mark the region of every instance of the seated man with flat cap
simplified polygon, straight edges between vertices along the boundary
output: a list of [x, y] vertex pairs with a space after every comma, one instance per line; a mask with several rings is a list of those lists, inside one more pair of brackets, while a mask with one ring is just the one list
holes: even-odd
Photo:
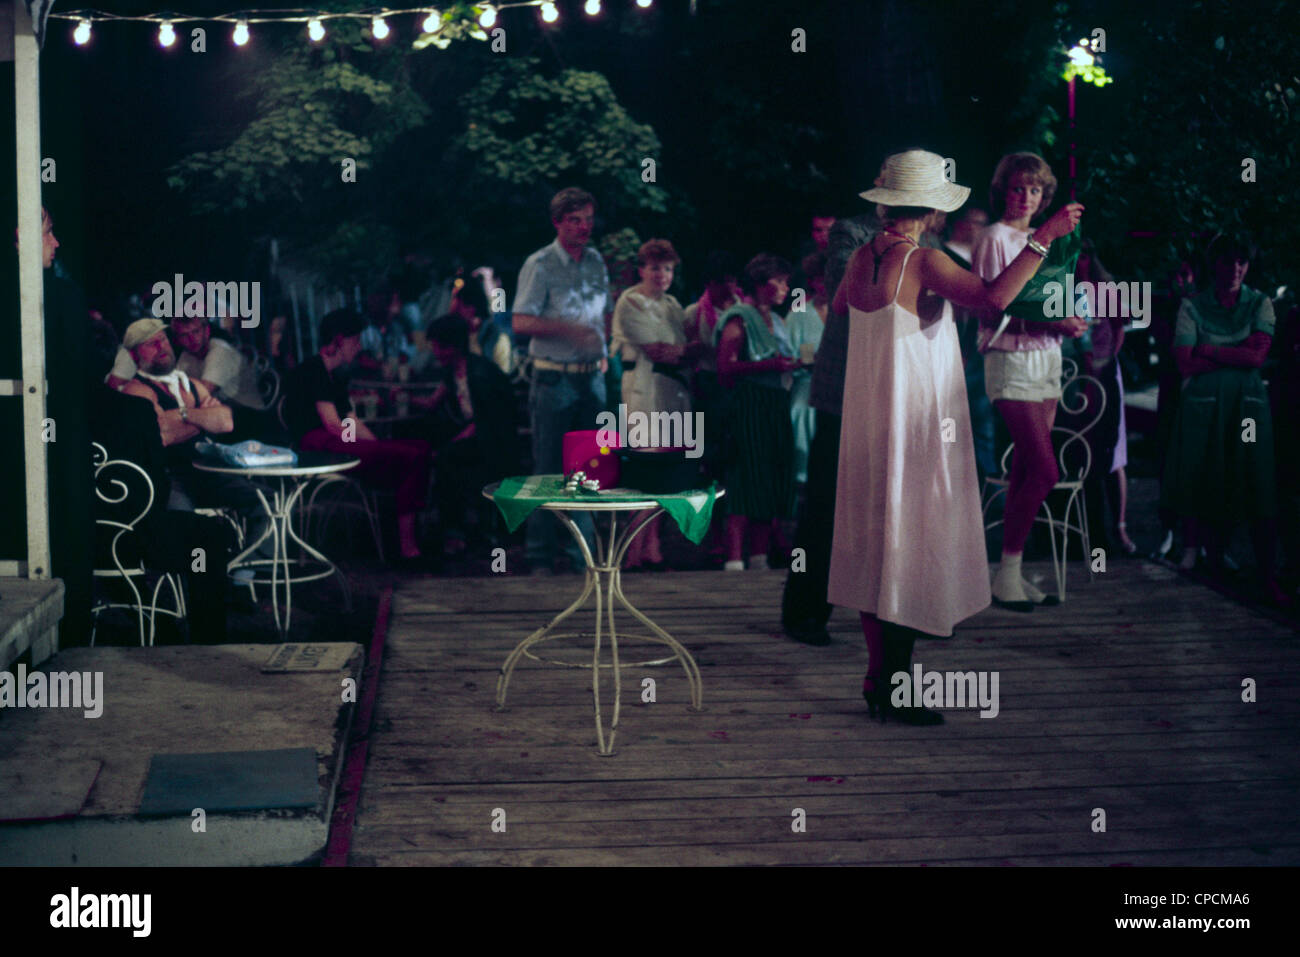
[[178, 369], [174, 352], [164, 322], [153, 318], [142, 318], [129, 325], [122, 341], [137, 366], [136, 376], [120, 390], [125, 394], [149, 400], [154, 407], [172, 483], [171, 507], [186, 510], [201, 508], [233, 508], [247, 520], [254, 540], [260, 536], [267, 520], [256, 493], [247, 480], [238, 477], [198, 471], [193, 466], [196, 444], [205, 437], [227, 435], [234, 429], [231, 409], [216, 399], [202, 383], [194, 380]]
[[[192, 641], [206, 645], [226, 640], [226, 571], [234, 536], [229, 524], [219, 519], [166, 509], [171, 484], [153, 408], [145, 397], [120, 393], [102, 383], [118, 349], [115, 331], [103, 320], [91, 322], [89, 413], [91, 439], [105, 448], [109, 459], [125, 459], [141, 467], [150, 478], [154, 491], [154, 501], [118, 554], [126, 562], [142, 560], [146, 567], [179, 574], [186, 581], [189, 598], [189, 622]], [[101, 518], [116, 518], [110, 504], [97, 500], [95, 504]], [[202, 549], [203, 563], [196, 562], [195, 549]], [[100, 555], [101, 568], [106, 560]]]

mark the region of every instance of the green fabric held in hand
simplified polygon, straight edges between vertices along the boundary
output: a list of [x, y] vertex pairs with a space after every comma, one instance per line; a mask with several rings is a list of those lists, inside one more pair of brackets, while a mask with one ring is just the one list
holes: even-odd
[[1042, 322], [1060, 321], [1068, 317], [1070, 308], [1062, 309], [1063, 315], [1054, 318], [1045, 314], [1044, 304], [1050, 296], [1045, 287], [1050, 283], [1057, 283], [1060, 287], [1056, 294], [1061, 297], [1066, 286], [1066, 277], [1074, 274], [1082, 245], [1080, 230], [1077, 226], [1074, 231], [1052, 243], [1045, 258], [1037, 271], [1007, 308], [1005, 312], [1017, 318]]
[[565, 495], [563, 475], [539, 475], [507, 478], [501, 481], [493, 497], [511, 533], [517, 529], [534, 510], [550, 502], [590, 500], [594, 505], [603, 502], [631, 502], [651, 499], [664, 509], [689, 541], [697, 545], [703, 540], [709, 527], [716, 496], [716, 485], [709, 488], [657, 495], [629, 490], [625, 493], [611, 494], [605, 491], [594, 492], [582, 490]]

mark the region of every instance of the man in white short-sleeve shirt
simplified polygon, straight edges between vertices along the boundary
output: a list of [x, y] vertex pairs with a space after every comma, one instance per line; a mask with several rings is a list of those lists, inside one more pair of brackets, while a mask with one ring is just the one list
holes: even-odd
[[[531, 336], [529, 352], [533, 362], [533, 378], [529, 399], [534, 474], [561, 473], [563, 438], [566, 432], [597, 430], [597, 415], [604, 410], [606, 399], [604, 376], [607, 364], [605, 313], [610, 309], [608, 274], [601, 255], [588, 244], [594, 225], [595, 198], [581, 189], [571, 187], [560, 191], [550, 202], [550, 216], [557, 239], [528, 257], [521, 270], [511, 319], [516, 336]], [[534, 573], [548, 573], [555, 556], [557, 534], [564, 531], [551, 513], [540, 509], [528, 518], [525, 555]], [[590, 544], [595, 529], [589, 512], [580, 512], [571, 515]], [[585, 567], [575, 541], [565, 543], [575, 569]]]
[[182, 317], [171, 320], [171, 328], [182, 351], [176, 366], [192, 378], [198, 380], [225, 400], [251, 409], [262, 410], [265, 404], [257, 387], [256, 376], [249, 361], [233, 346], [224, 340], [212, 337], [210, 323], [203, 317]]

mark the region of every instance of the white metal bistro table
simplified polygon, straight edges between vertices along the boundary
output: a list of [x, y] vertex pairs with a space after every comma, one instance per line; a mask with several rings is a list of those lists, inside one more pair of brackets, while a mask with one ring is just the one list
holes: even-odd
[[[291, 588], [293, 584], [323, 579], [338, 574], [346, 607], [351, 608], [350, 588], [346, 578], [328, 558], [297, 535], [293, 530], [292, 515], [294, 507], [310, 481], [356, 468], [361, 460], [355, 457], [325, 452], [300, 452], [295, 466], [238, 467], [197, 460], [193, 465], [197, 470], [248, 478], [270, 520], [262, 535], [228, 563], [227, 570], [232, 576], [238, 569], [251, 569], [255, 576], [251, 579], [240, 580], [240, 584], [266, 584], [270, 586], [272, 608], [277, 630], [283, 640], [289, 631], [292, 607]], [[269, 536], [273, 543], [273, 558], [251, 558]], [[288, 550], [290, 539], [297, 544], [296, 574], [291, 573]], [[257, 577], [258, 568], [270, 565], [270, 577]], [[279, 594], [281, 587], [284, 595], [282, 617]], [[263, 480], [272, 496], [270, 501], [264, 493]]]
[[[573, 533], [586, 563], [584, 588], [577, 598], [546, 625], [527, 636], [509, 654], [500, 669], [496, 695], [496, 711], [505, 710], [508, 687], [515, 668], [524, 655], [540, 662], [590, 669], [599, 755], [611, 756], [621, 709], [621, 668], [618, 639], [614, 616], [615, 600], [650, 632], [637, 638], [666, 644], [673, 654], [650, 661], [626, 663], [628, 667], [656, 666], [678, 661], [684, 669], [690, 689], [690, 711], [702, 711], [702, 682], [699, 669], [689, 650], [628, 601], [621, 587], [621, 564], [630, 543], [655, 518], [667, 510], [652, 495], [632, 490], [612, 489], [598, 495], [555, 495], [540, 501], [537, 507], [551, 511]], [[543, 658], [532, 653], [532, 647], [551, 638], [588, 636], [585, 632], [556, 632], [556, 628], [584, 605], [594, 591], [596, 600], [593, 658], [590, 665]], [[609, 513], [610, 525], [607, 542], [596, 526], [594, 556], [570, 512]], [[613, 682], [614, 699], [608, 737], [602, 721], [600, 679], [602, 669], [610, 669]], [[650, 509], [651, 514], [635, 525], [631, 520], [620, 533], [618, 526], [618, 512], [636, 513]], [[604, 623], [607, 623], [611, 663], [600, 662]], [[494, 501], [501, 482], [485, 486], [482, 495]], [[716, 488], [714, 500], [726, 494], [724, 489]]]

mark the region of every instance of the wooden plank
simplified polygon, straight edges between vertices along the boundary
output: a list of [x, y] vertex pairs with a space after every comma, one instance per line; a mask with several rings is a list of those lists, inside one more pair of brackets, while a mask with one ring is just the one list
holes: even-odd
[[[516, 787], [509, 797], [497, 788], [489, 795], [458, 788], [453, 795], [438, 787], [386, 788], [373, 807], [372, 825], [426, 824], [432, 819], [462, 820], [467, 813], [474, 823], [482, 823], [485, 808], [503, 806], [526, 820], [570, 822], [693, 820], [723, 816], [738, 819], [790, 814], [791, 807], [800, 806], [831, 816], [860, 813], [867, 807], [875, 814], [1019, 813], [1058, 812], [1064, 807], [1078, 807], [1078, 792], [1064, 788], [1005, 791], [910, 792], [816, 793], [783, 781], [781, 790], [759, 798], [720, 794], [707, 797], [679, 797], [670, 802], [657, 799], [652, 788], [644, 788], [641, 797], [620, 800], [594, 799], [590, 788], [576, 796], [560, 797], [549, 787]], [[1278, 800], [1300, 796], [1300, 782], [1262, 782], [1255, 788], [1238, 781], [1208, 790], [1217, 797], [1212, 807], [1218, 812], [1266, 817], [1279, 806]], [[1186, 791], [1176, 785], [1153, 785], [1139, 788], [1102, 787], [1089, 791], [1089, 801], [1106, 808], [1133, 811], [1178, 809], [1184, 814], [1188, 806]]]
[[[828, 648], [798, 646], [775, 631], [782, 573], [730, 576], [708, 572], [636, 577], [632, 600], [691, 649], [703, 672], [706, 711], [690, 713], [681, 666], [625, 668], [623, 713], [614, 757], [595, 755], [589, 671], [524, 661], [514, 675], [507, 712], [492, 710], [499, 666], [516, 642], [557, 612], [579, 578], [459, 580], [453, 594], [427, 582], [397, 592], [353, 854], [355, 864], [653, 864], [1078, 863], [1274, 864], [1300, 860], [1300, 825], [1293, 812], [1300, 789], [1300, 671], [1291, 631], [1155, 566], [1123, 565], [1125, 574], [1076, 588], [1066, 606], [1026, 616], [991, 610], [964, 624], [951, 641], [918, 642], [915, 658], [928, 669], [998, 671], [1000, 714], [986, 721], [973, 709], [948, 713], [945, 727], [925, 729], [870, 723], [857, 692], [865, 660], [855, 615], [837, 609]], [[574, 661], [590, 660], [590, 608], [564, 624], [577, 635], [538, 649]], [[629, 631], [619, 645], [624, 659], [663, 653]], [[1108, 833], [1091, 834], [1088, 815], [1095, 806], [1108, 809]], [[793, 806], [809, 813], [809, 834], [789, 831]], [[1241, 703], [1242, 676], [1255, 677], [1260, 703]], [[656, 703], [640, 703], [641, 677], [656, 678]], [[492, 833], [489, 816], [497, 806], [507, 811], [507, 833]], [[613, 689], [606, 673], [601, 694], [608, 718]]]

